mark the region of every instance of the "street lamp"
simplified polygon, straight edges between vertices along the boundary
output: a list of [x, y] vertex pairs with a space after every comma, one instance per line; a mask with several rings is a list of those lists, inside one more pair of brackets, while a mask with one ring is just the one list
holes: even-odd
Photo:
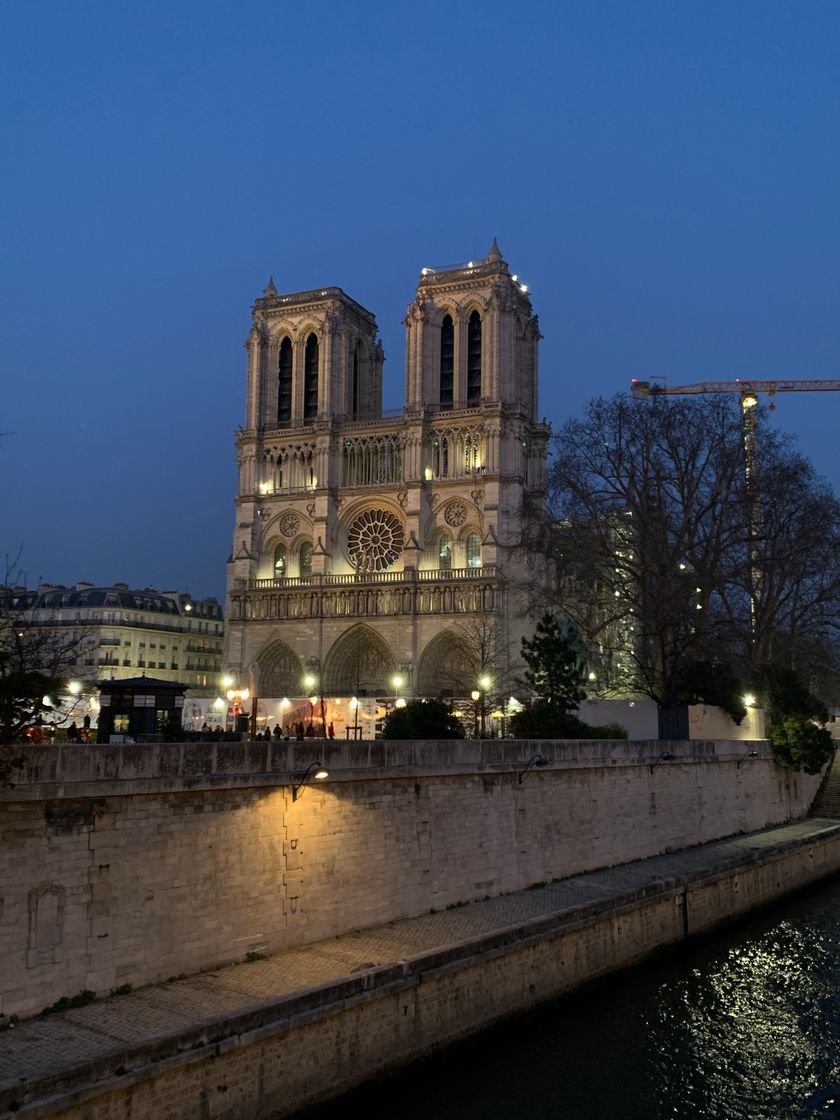
[[[354, 712], [353, 735], [354, 741], [358, 739], [359, 735], [359, 701], [357, 697], [353, 696], [350, 702]], [[349, 727], [347, 731], [349, 738]]]
[[474, 739], [479, 737], [479, 702], [481, 695], [480, 690], [474, 689], [471, 693], [471, 698], [473, 702], [474, 706], [473, 735]]
[[484, 738], [486, 734], [486, 695], [492, 684], [492, 679], [488, 674], [483, 674], [478, 680], [480, 692], [479, 696], [480, 700], [480, 737]]
[[315, 702], [320, 701], [321, 723], [321, 737], [326, 738], [326, 729], [325, 706], [322, 685], [321, 660], [317, 657], [313, 656], [306, 661], [307, 673], [304, 678], [304, 684], [313, 693], [311, 701], [314, 716]]
[[247, 702], [250, 696], [250, 691], [246, 688], [229, 688], [226, 693], [227, 699], [231, 707], [231, 711], [234, 718], [234, 730], [241, 730], [237, 722], [239, 717], [245, 715], [242, 710], [242, 705]]

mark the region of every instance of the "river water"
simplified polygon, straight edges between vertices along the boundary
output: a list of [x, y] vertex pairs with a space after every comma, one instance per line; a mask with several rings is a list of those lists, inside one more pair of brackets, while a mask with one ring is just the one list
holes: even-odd
[[803, 1120], [840, 1118], [840, 879], [836, 878], [765, 911], [494, 1028], [321, 1107], [300, 1114], [300, 1120], [325, 1120], [359, 1112], [368, 1120]]

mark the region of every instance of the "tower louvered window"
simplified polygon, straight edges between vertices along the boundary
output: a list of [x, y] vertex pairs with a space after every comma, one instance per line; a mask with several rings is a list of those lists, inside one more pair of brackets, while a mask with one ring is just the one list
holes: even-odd
[[306, 342], [304, 364], [304, 420], [313, 419], [317, 416], [318, 408], [318, 374], [319, 352], [318, 340], [314, 334], [310, 334]]
[[291, 419], [292, 397], [292, 348], [291, 341], [287, 336], [281, 343], [279, 354], [278, 377], [277, 420], [279, 424], [288, 423]]
[[352, 377], [352, 418], [357, 419], [359, 412], [359, 350], [357, 346], [353, 356]]
[[440, 404], [442, 408], [451, 408], [453, 403], [454, 369], [454, 325], [451, 316], [445, 315], [441, 326], [440, 345]]
[[482, 325], [480, 316], [477, 311], [473, 311], [468, 322], [467, 357], [467, 400], [469, 404], [477, 404], [481, 398]]

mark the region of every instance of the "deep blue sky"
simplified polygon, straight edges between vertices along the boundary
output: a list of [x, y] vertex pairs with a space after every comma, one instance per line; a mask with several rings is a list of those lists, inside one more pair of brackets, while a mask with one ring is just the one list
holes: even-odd
[[[0, 545], [11, 556], [21, 547], [27, 580], [122, 582], [222, 596], [233, 524], [234, 430], [244, 417], [244, 354], [251, 303], [272, 273], [281, 292], [337, 283], [377, 315], [385, 348], [386, 408], [402, 402], [404, 359], [403, 317], [421, 266], [483, 256], [495, 235], [510, 266], [528, 283], [543, 331], [541, 412], [557, 426], [595, 395], [627, 390], [631, 376], [667, 375], [673, 383], [714, 377], [840, 377], [840, 6], [835, 2], [629, 0], [436, 2], [159, 0], [134, 5], [108, 0], [0, 0], [0, 201], [2, 414]], [[840, 394], [779, 395], [774, 423], [796, 434], [817, 467], [840, 490], [837, 444]]]

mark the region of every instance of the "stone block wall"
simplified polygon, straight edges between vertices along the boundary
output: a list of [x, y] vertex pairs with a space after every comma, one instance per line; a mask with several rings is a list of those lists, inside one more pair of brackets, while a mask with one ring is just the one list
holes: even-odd
[[[305, 751], [324, 753], [331, 775], [324, 784], [308, 784], [294, 800], [290, 788], [309, 755], [286, 745], [32, 748], [23, 779], [0, 795], [0, 1013], [30, 1014], [86, 988], [101, 994], [128, 983], [137, 986], [243, 958], [250, 951], [273, 951], [468, 901], [794, 819], [805, 814], [820, 779], [778, 771], [760, 743], [756, 757], [747, 757], [743, 744], [490, 743], [317, 745]], [[545, 768], [524, 769], [536, 749], [549, 761]]]

